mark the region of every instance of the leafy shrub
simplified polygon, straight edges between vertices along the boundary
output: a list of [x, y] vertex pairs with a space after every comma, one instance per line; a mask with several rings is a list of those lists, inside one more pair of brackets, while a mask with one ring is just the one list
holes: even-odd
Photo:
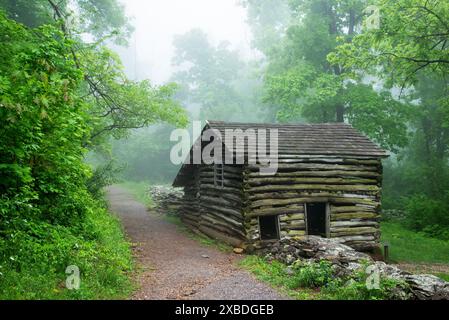
[[333, 271], [331, 263], [323, 260], [318, 263], [303, 262], [299, 260], [293, 266], [294, 274], [292, 283], [291, 288], [305, 287], [308, 288], [315, 288], [327, 285], [333, 278]]
[[369, 288], [367, 285], [368, 274], [362, 270], [354, 272], [354, 274], [347, 278], [335, 278], [322, 288], [322, 291], [324, 298], [336, 300], [400, 300], [408, 298], [407, 289], [407, 284], [401, 281], [389, 278], [380, 277], [379, 288]]
[[351, 275], [343, 277], [337, 277], [334, 273], [333, 265], [329, 262], [323, 260], [318, 263], [314, 262], [306, 262], [298, 261], [294, 266], [295, 272], [293, 276], [293, 288], [321, 288], [321, 292], [322, 298], [328, 299], [345, 300], [356, 300], [403, 299], [407, 298], [405, 292], [407, 291], [405, 283], [389, 278], [380, 278], [379, 288], [369, 288], [367, 285], [367, 279], [369, 275], [365, 270], [368, 265], [367, 261], [361, 269], [356, 271]]
[[[65, 37], [58, 26], [47, 25], [31, 30], [8, 19], [0, 11], [0, 40], [2, 44], [0, 71], [0, 121], [1, 125], [0, 168], [0, 299], [102, 298], [123, 296], [131, 287], [126, 273], [132, 268], [130, 250], [118, 223], [88, 191], [86, 185], [92, 170], [84, 163], [85, 150], [83, 146], [91, 131], [88, 127], [89, 107], [79, 94], [83, 87], [83, 73], [69, 58], [72, 54], [73, 42]], [[66, 269], [70, 265], [77, 265], [81, 272], [81, 289], [70, 291], [65, 289]]]
[[445, 239], [449, 239], [449, 196], [447, 195], [442, 199], [432, 199], [427, 196], [422, 194], [418, 194], [408, 198], [406, 204], [406, 226], [416, 231], [421, 231], [430, 236]]
[[[132, 259], [128, 243], [123, 240], [124, 236], [118, 221], [105, 210], [100, 207], [92, 207], [82, 225], [72, 228], [55, 225], [40, 221], [22, 221], [21, 228], [9, 232], [6, 239], [0, 238], [0, 299], [89, 299], [126, 297], [132, 287], [127, 274], [132, 270]], [[66, 268], [70, 265], [76, 265], [81, 271], [81, 286], [79, 290], [69, 290], [65, 288]]]
[[118, 182], [119, 180], [117, 177], [120, 172], [121, 172], [123, 168], [116, 165], [115, 161], [110, 161], [103, 165], [99, 165], [94, 169], [92, 174], [86, 182], [87, 188], [92, 195], [96, 199], [102, 199], [104, 187], [111, 185]]
[[280, 288], [291, 296], [300, 299], [358, 300], [401, 299], [408, 299], [408, 288], [406, 283], [396, 280], [388, 278], [380, 278], [379, 288], [368, 289], [367, 284], [367, 279], [369, 274], [365, 272], [368, 262], [367, 262], [358, 270], [347, 276], [339, 277], [335, 274], [334, 269], [331, 263], [327, 261], [314, 262], [306, 261], [297, 261], [290, 268], [276, 260], [268, 261], [263, 258], [256, 256], [249, 256], [241, 261], [241, 265], [256, 275], [261, 280]]

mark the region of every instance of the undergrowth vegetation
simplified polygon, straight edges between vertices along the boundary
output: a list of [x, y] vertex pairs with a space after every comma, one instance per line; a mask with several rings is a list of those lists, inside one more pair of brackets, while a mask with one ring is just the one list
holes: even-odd
[[313, 262], [298, 261], [298, 262], [289, 267], [277, 261], [268, 261], [261, 257], [255, 256], [248, 256], [239, 263], [244, 268], [252, 272], [259, 279], [270, 284], [282, 292], [296, 299], [353, 300], [373, 300], [396, 299], [401, 298], [397, 293], [399, 288], [405, 288], [406, 284], [392, 279], [381, 278], [378, 288], [369, 289], [367, 285], [367, 279], [369, 274], [362, 270], [355, 271], [351, 276], [345, 277], [337, 277], [331, 264], [327, 261]]
[[[7, 239], [0, 239], [0, 299], [99, 299], [126, 298], [133, 288], [129, 275], [133, 268], [130, 246], [125, 240], [121, 227], [117, 219], [112, 216], [98, 203], [90, 200], [90, 207], [86, 213], [84, 221], [72, 226], [55, 225], [45, 222], [24, 219], [14, 221], [15, 228], [9, 232]], [[69, 290], [66, 285], [67, 278], [72, 273], [66, 273], [67, 266], [76, 266], [80, 272], [80, 286], [78, 290]]]
[[[132, 268], [130, 250], [117, 221], [106, 210], [100, 194], [89, 193], [87, 186], [93, 171], [84, 163], [86, 137], [90, 134], [87, 104], [80, 98], [79, 92], [82, 88], [83, 74], [70, 59], [75, 44], [55, 26], [47, 25], [31, 30], [7, 18], [0, 11], [0, 40], [2, 44], [0, 72], [0, 121], [1, 125], [0, 170], [0, 299], [93, 299], [123, 297], [132, 288], [127, 274]], [[66, 284], [66, 268], [73, 265], [79, 268], [81, 278], [79, 290], [68, 290]]]

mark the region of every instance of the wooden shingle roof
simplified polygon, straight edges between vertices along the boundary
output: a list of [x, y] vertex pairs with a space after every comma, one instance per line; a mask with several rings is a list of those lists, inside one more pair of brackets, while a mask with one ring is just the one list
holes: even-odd
[[[268, 153], [270, 149], [270, 136], [269, 129], [277, 129], [278, 135], [278, 155], [285, 158], [289, 156], [315, 156], [361, 158], [383, 158], [388, 157], [387, 152], [381, 148], [361, 133], [348, 124], [340, 123], [310, 124], [273, 124], [251, 123], [236, 123], [217, 121], [208, 121], [203, 130], [214, 129], [219, 131], [224, 141], [226, 130], [234, 130], [239, 129], [243, 131], [250, 129], [266, 129], [267, 149]], [[185, 163], [181, 168], [173, 184], [175, 186], [183, 186], [185, 179], [190, 179], [190, 172], [193, 166]], [[246, 138], [244, 148], [245, 153], [249, 150], [256, 150], [257, 145], [248, 145]]]
[[[272, 124], [250, 123], [235, 123], [216, 121], [208, 121], [205, 129], [218, 129], [224, 138], [226, 129], [240, 129], [244, 131], [248, 129], [277, 129], [278, 133], [278, 151], [279, 155], [287, 154], [300, 155], [322, 155], [345, 156], [380, 157], [388, 157], [387, 153], [364, 135], [348, 124], [340, 123], [310, 124]], [[269, 145], [270, 136], [267, 130], [267, 145]], [[256, 147], [245, 145], [245, 148]]]

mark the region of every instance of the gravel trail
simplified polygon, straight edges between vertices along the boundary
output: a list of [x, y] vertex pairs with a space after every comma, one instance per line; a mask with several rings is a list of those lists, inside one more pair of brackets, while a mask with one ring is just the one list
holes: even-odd
[[273, 300], [278, 299], [288, 299], [269, 286], [259, 281], [246, 271], [239, 268], [236, 264], [241, 257], [233, 253], [225, 253], [213, 248], [201, 244], [178, 231], [176, 226], [153, 213], [148, 212], [145, 206], [136, 201], [130, 193], [114, 185], [108, 189], [108, 197], [110, 209], [120, 218], [127, 234], [133, 243], [133, 252], [140, 270], [136, 275], [139, 288], [131, 298], [140, 300], [145, 299], [210, 299], [214, 300], [227, 299], [233, 300], [244, 299], [252, 300], [265, 299]]

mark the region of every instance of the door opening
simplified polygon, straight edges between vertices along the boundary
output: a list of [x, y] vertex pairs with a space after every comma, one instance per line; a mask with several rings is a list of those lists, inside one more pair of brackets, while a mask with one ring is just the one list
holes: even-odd
[[279, 231], [278, 216], [260, 216], [259, 219], [260, 235], [260, 239], [263, 240], [270, 240], [279, 239]]
[[327, 237], [327, 217], [326, 210], [327, 204], [323, 202], [321, 203], [310, 203], [306, 204], [306, 209], [307, 231], [308, 235], [316, 235], [324, 237]]

